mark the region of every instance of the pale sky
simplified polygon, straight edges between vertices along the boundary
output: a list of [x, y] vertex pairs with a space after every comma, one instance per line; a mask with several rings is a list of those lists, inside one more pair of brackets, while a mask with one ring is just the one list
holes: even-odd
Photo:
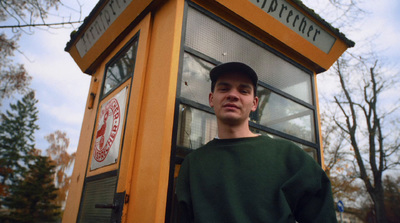
[[[37, 105], [39, 112], [39, 119], [38, 124], [40, 129], [36, 134], [36, 147], [43, 150], [47, 149], [49, 145], [43, 137], [58, 130], [65, 131], [70, 139], [70, 143], [69, 152], [74, 152], [77, 147], [86, 101], [90, 80], [90, 76], [81, 72], [76, 64], [68, 53], [64, 51], [66, 44], [70, 39], [70, 33], [74, 30], [73, 26], [68, 28], [46, 30], [45, 28], [35, 29], [33, 35], [23, 35], [19, 42], [20, 49], [25, 55], [15, 52], [15, 61], [24, 64], [26, 70], [33, 78], [32, 82], [30, 87], [36, 91], [36, 98], [40, 101]], [[97, 1], [91, 0], [78, 0], [82, 6], [82, 18], [87, 17], [95, 5]], [[59, 14], [66, 17], [71, 16], [71, 21], [77, 21], [80, 15], [71, 10], [63, 10], [59, 12], [50, 12], [53, 14]], [[69, 7], [80, 10], [76, 1], [68, 1]], [[7, 107], [8, 100], [3, 102], [2, 111]], [[47, 22], [59, 22], [60, 18], [55, 18]]]
[[[16, 57], [19, 62], [25, 64], [25, 67], [33, 79], [31, 86], [36, 92], [36, 96], [39, 101], [38, 105], [39, 113], [39, 120], [38, 124], [40, 128], [36, 135], [37, 148], [46, 149], [49, 145], [43, 137], [57, 130], [61, 130], [66, 132], [71, 141], [69, 152], [75, 151], [78, 145], [79, 136], [89, 88], [90, 78], [87, 74], [82, 73], [70, 55], [64, 51], [65, 45], [70, 39], [70, 33], [73, 29], [59, 29], [48, 31], [40, 30], [36, 30], [34, 35], [25, 35], [19, 43], [20, 50], [24, 52], [25, 56], [16, 53]], [[378, 1], [366, 0], [364, 5], [371, 14], [364, 20], [360, 22], [359, 31], [351, 33], [345, 33], [348, 38], [356, 42], [363, 37], [378, 34], [378, 38], [374, 44], [381, 50], [385, 50], [384, 55], [393, 63], [400, 61], [400, 46], [399, 42], [400, 38], [400, 1], [396, 0], [382, 0]], [[83, 17], [87, 16], [97, 1], [91, 0], [79, 0], [83, 6]], [[77, 19], [77, 14], [72, 16]]]

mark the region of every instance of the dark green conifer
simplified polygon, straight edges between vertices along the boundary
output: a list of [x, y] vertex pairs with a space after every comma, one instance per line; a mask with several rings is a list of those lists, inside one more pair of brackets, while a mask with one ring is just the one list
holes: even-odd
[[38, 119], [38, 111], [36, 105], [38, 101], [35, 97], [35, 92], [30, 92], [15, 104], [10, 104], [10, 109], [3, 114], [1, 114], [0, 125], [0, 184], [5, 192], [6, 192], [7, 185], [13, 184], [13, 182], [19, 179], [27, 170], [27, 165], [31, 160], [32, 154], [34, 150], [35, 143], [34, 134], [39, 128], [36, 122]]
[[6, 197], [4, 203], [9, 209], [9, 215], [3, 218], [5, 221], [14, 222], [22, 222], [20, 223], [28, 222], [32, 223], [39, 222], [55, 222], [60, 216], [61, 211], [59, 206], [54, 203], [57, 196], [57, 189], [54, 184], [54, 173], [55, 164], [48, 157], [38, 155], [33, 157], [35, 162], [28, 165], [28, 171], [24, 174], [23, 179], [16, 184], [10, 187], [10, 196]]

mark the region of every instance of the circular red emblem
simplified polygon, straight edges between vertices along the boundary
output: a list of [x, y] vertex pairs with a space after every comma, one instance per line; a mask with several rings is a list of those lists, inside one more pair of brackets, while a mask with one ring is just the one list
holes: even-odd
[[114, 142], [119, 129], [120, 121], [120, 107], [117, 99], [113, 98], [107, 103], [105, 107], [101, 110], [100, 119], [97, 130], [93, 156], [96, 161], [100, 162], [104, 161], [108, 154], [110, 149]]

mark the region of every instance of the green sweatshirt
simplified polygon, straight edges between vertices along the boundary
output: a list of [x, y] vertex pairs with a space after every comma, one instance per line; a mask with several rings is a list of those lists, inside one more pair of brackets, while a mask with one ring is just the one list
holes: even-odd
[[178, 179], [176, 189], [179, 205], [180, 222], [217, 223], [225, 222], [230, 223], [250, 223], [263, 222], [280, 223], [293, 222], [308, 223], [312, 222], [325, 223], [337, 222], [335, 214], [330, 182], [321, 167], [306, 153], [294, 144], [284, 140], [278, 140], [265, 136], [260, 136], [251, 138], [225, 139], [214, 139], [204, 146], [194, 151], [186, 157], [182, 165]]

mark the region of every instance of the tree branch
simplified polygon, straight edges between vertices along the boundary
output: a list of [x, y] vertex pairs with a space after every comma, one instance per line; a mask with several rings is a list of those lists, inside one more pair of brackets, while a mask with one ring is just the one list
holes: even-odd
[[356, 139], [357, 121], [357, 116], [355, 111], [354, 104], [349, 91], [347, 88], [342, 71], [341, 63], [340, 61], [336, 62], [337, 68], [337, 73], [339, 77], [340, 83], [349, 107], [351, 114], [351, 121], [349, 116], [345, 113], [341, 103], [336, 98], [336, 102], [346, 117], [347, 128], [349, 133], [351, 144], [354, 150], [357, 162], [360, 170], [360, 174], [361, 178], [365, 183], [366, 186], [368, 190], [373, 190], [373, 187], [369, 179], [359, 147]]
[[33, 27], [45, 27], [60, 26], [76, 24], [79, 24], [83, 22], [84, 21], [73, 21], [71, 22], [52, 23], [48, 23], [34, 24], [16, 25], [12, 25], [0, 26], [0, 30], [2, 28], [16, 28]]

